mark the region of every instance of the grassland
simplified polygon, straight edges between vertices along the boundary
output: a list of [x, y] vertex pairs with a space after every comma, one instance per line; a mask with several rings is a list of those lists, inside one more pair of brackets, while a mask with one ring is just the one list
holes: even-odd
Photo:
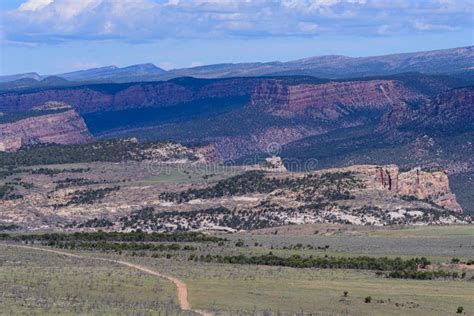
[[31, 250], [0, 246], [0, 314], [13, 315], [50, 315], [54, 314], [69, 315], [81, 314], [86, 315], [184, 315], [177, 304], [176, 289], [172, 283], [162, 279], [150, 277], [137, 271], [109, 263], [98, 262], [94, 260], [77, 259]]
[[[372, 273], [368, 273], [350, 270], [328, 270], [284, 268], [261, 266], [243, 266], [191, 263], [187, 262], [170, 265], [163, 261], [140, 258], [141, 263], [160, 268], [181, 278], [188, 284], [191, 304], [196, 308], [210, 310], [219, 315], [253, 313], [260, 315], [267, 313], [283, 313], [287, 315], [299, 313], [307, 314], [320, 312], [324, 315], [447, 315], [455, 314], [457, 306], [462, 305], [471, 315], [474, 308], [474, 282], [393, 280], [377, 277]], [[372, 296], [372, 303], [368, 304], [363, 301], [368, 296]], [[345, 290], [349, 292], [347, 297], [342, 296]]]
[[448, 262], [453, 256], [467, 259], [474, 258], [474, 227], [470, 225], [462, 225], [460, 226], [437, 226], [403, 229], [362, 230], [358, 232], [351, 231], [347, 232], [342, 231], [335, 234], [282, 235], [266, 234], [262, 235], [244, 234], [238, 234], [226, 237], [233, 240], [243, 239], [251, 247], [257, 243], [265, 248], [272, 248], [275, 253], [282, 251], [293, 254], [295, 250], [282, 250], [282, 248], [297, 244], [310, 245], [315, 248], [329, 246], [324, 252], [317, 249], [304, 250], [307, 254], [320, 255], [339, 255], [343, 256], [356, 255], [387, 256], [391, 257], [398, 256], [403, 257], [424, 256], [435, 262]]
[[474, 238], [474, 230], [473, 226], [469, 225], [452, 225], [448, 226], [431, 226], [413, 227], [401, 229], [383, 230], [375, 231], [368, 234], [374, 236], [381, 236], [400, 237], [404, 238], [419, 237], [425, 237], [429, 238], [434, 237], [442, 237], [440, 238], [449, 237], [453, 237], [457, 236], [469, 238]]
[[[457, 306], [463, 306], [465, 315], [474, 315], [474, 269], [470, 266], [449, 266], [453, 254], [465, 254], [457, 257], [474, 259], [472, 226], [453, 227], [431, 227], [397, 230], [361, 230], [359, 235], [347, 235], [343, 233], [326, 236], [315, 235], [303, 236], [263, 235], [226, 235], [227, 242], [205, 243], [193, 242], [184, 244], [195, 247], [195, 251], [124, 251], [120, 255], [116, 252], [65, 250], [88, 256], [113, 258], [137, 264], [180, 279], [188, 285], [188, 298], [193, 308], [208, 311], [217, 315], [433, 315], [456, 315]], [[144, 275], [128, 268], [100, 261], [74, 259], [27, 250], [1, 247], [0, 258], [1, 309], [11, 314], [139, 314], [178, 314], [176, 288], [166, 280]], [[415, 256], [426, 256], [438, 267], [466, 272], [466, 278], [427, 280], [390, 279], [369, 270], [298, 268], [255, 265], [222, 264], [189, 260], [190, 253], [198, 255], [212, 254], [229, 255], [233, 254], [260, 255], [270, 251], [279, 256], [297, 254], [304, 256], [351, 256], [362, 255], [411, 258]], [[328, 249], [311, 249], [306, 245], [323, 246], [328, 244]], [[303, 247], [288, 249], [299, 242], [303, 243]], [[373, 299], [369, 304], [364, 301], [369, 296]], [[236, 246], [237, 240], [242, 240], [243, 244]]]

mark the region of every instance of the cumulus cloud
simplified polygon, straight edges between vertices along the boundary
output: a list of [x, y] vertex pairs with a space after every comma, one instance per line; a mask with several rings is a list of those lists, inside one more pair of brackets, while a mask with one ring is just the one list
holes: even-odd
[[88, 40], [118, 39], [128, 41], [150, 41], [166, 38], [194, 38], [294, 36], [314, 36], [324, 34], [371, 36], [399, 34], [413, 32], [446, 32], [466, 28], [472, 28], [473, 5], [467, 0], [430, 0], [422, 1], [400, 0], [387, 1], [382, 0], [203, 0], [25, 0], [17, 9], [1, 12], [0, 18], [5, 21], [3, 35], [5, 40], [13, 42], [59, 42], [79, 39]]

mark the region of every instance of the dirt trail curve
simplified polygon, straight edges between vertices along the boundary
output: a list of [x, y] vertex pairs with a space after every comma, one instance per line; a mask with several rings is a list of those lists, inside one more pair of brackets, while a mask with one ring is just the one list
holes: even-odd
[[212, 316], [212, 314], [204, 311], [192, 309], [188, 300], [187, 295], [187, 285], [182, 281], [172, 276], [166, 275], [150, 269], [141, 265], [132, 263], [125, 261], [104, 258], [81, 255], [71, 253], [52, 249], [42, 248], [29, 246], [10, 244], [0, 244], [2, 246], [8, 246], [35, 250], [53, 253], [56, 254], [71, 257], [82, 259], [89, 259], [101, 261], [110, 262], [118, 264], [141, 271], [151, 275], [159, 277], [164, 278], [172, 282], [176, 285], [178, 293], [178, 297], [180, 308], [185, 311], [191, 311], [199, 314], [205, 316]]

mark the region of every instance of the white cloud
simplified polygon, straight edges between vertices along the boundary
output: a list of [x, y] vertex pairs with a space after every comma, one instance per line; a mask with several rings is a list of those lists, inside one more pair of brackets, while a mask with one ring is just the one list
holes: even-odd
[[417, 21], [414, 23], [414, 27], [418, 30], [423, 31], [435, 31], [439, 30], [444, 31], [442, 30], [448, 31], [452, 31], [456, 29], [457, 28], [448, 25], [438, 24], [433, 24]]
[[19, 11], [35, 11], [40, 10], [46, 7], [52, 3], [53, 3], [54, 0], [29, 0], [29, 1], [22, 3], [19, 8]]
[[406, 34], [414, 31], [425, 32], [439, 31], [445, 32], [466, 28], [472, 28], [472, 4], [466, 0], [429, 0], [417, 2], [409, 0], [251, 0], [169, 0], [165, 1], [147, 0], [26, 0], [15, 10], [0, 12], [2, 21], [4, 20], [4, 41], [41, 42], [54, 42], [80, 39], [85, 40], [119, 39], [129, 41], [146, 41], [167, 38], [193, 38], [293, 36], [313, 36], [317, 34], [359, 35], [366, 36]]
[[310, 8], [315, 8], [317, 9], [323, 7], [333, 6], [341, 2], [341, 0], [313, 0], [310, 6]]
[[69, 19], [78, 15], [84, 12], [89, 11], [101, 4], [102, 0], [65, 0], [59, 1], [55, 0], [57, 1], [53, 4], [55, 10], [62, 18]]

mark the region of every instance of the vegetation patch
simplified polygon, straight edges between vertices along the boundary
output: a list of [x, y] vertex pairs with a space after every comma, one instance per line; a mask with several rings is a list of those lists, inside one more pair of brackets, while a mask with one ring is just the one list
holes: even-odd
[[322, 175], [310, 174], [300, 178], [286, 178], [280, 179], [273, 177], [269, 178], [264, 171], [256, 170], [258, 171], [250, 171], [218, 182], [214, 185], [206, 188], [198, 189], [190, 189], [186, 191], [178, 192], [165, 192], [160, 195], [161, 199], [180, 203], [189, 201], [195, 199], [206, 199], [217, 198], [225, 196], [236, 196], [254, 193], [269, 193], [279, 189], [284, 189], [296, 192], [302, 192], [305, 194], [299, 198], [302, 200], [308, 200], [323, 188], [322, 194], [329, 200], [343, 200], [355, 198], [348, 192], [361, 182], [356, 179], [354, 174], [350, 172], [326, 173]]
[[54, 207], [57, 208], [72, 205], [88, 204], [92, 204], [103, 199], [109, 194], [115, 191], [120, 190], [120, 186], [117, 186], [109, 188], [91, 189], [76, 191], [69, 194], [70, 198], [68, 202], [61, 204], [55, 204]]
[[38, 175], [43, 175], [54, 176], [58, 174], [65, 173], [84, 173], [90, 171], [90, 168], [80, 168], [62, 169], [42, 168], [36, 168], [38, 169], [33, 169], [31, 170], [31, 174]]
[[56, 114], [64, 112], [71, 110], [72, 109], [68, 108], [65, 109], [46, 110], [36, 111], [11, 112], [5, 113], [3, 114], [5, 115], [0, 115], [0, 124], [14, 123], [15, 122], [33, 117], [36, 117], [46, 115]]
[[[5, 167], [10, 166], [28, 166], [57, 164], [95, 162], [100, 161], [104, 162], [139, 161], [152, 158], [146, 151], [152, 149], [160, 149], [175, 143], [169, 142], [146, 142], [142, 143], [125, 139], [111, 139], [90, 143], [69, 145], [47, 144], [24, 147], [14, 153], [0, 152], [0, 165]], [[198, 158], [192, 151], [180, 151], [178, 152], [170, 152], [168, 156], [159, 159], [188, 159], [195, 162]]]
[[69, 234], [65, 233], [28, 234], [15, 235], [11, 234], [0, 234], [0, 240], [19, 241], [26, 242], [37, 241], [42, 242], [59, 241], [63, 242], [70, 241], [87, 241], [132, 242], [211, 242], [215, 243], [225, 241], [226, 239], [195, 232], [177, 233], [147, 233], [142, 231], [138, 231], [126, 233], [118, 232], [107, 232], [100, 231], [96, 232], [77, 232]]
[[186, 246], [182, 247], [181, 245], [176, 243], [170, 244], [160, 244], [139, 242], [110, 242], [106, 241], [88, 242], [84, 242], [68, 241], [64, 242], [51, 240], [46, 245], [52, 247], [63, 249], [70, 249], [72, 250], [77, 249], [108, 252], [137, 251], [141, 250], [150, 251], [180, 251], [178, 250], [193, 251], [197, 249], [192, 246]]

